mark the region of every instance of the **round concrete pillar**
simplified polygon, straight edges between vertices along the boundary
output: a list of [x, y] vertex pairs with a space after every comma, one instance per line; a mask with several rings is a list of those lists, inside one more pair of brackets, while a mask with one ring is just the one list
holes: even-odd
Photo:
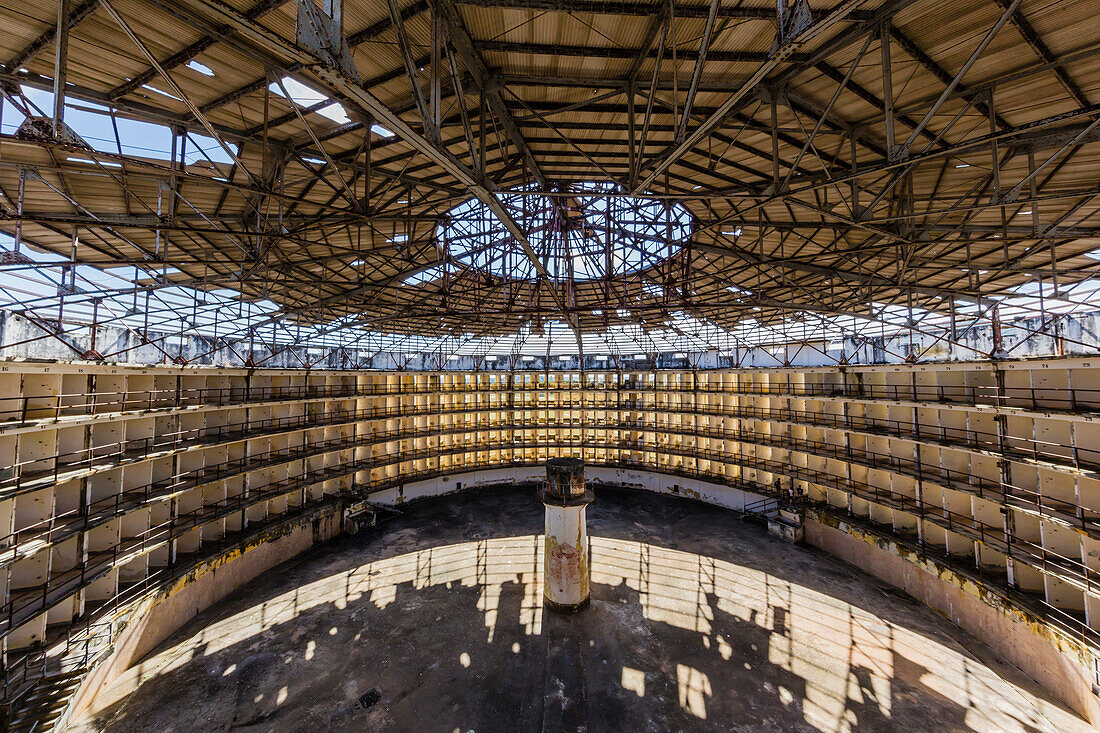
[[540, 494], [545, 507], [544, 603], [550, 609], [564, 613], [575, 613], [588, 605], [590, 598], [590, 579], [589, 550], [586, 526], [586, 507], [593, 499], [593, 492], [585, 488], [583, 462], [576, 458], [555, 458], [547, 462], [547, 486]]

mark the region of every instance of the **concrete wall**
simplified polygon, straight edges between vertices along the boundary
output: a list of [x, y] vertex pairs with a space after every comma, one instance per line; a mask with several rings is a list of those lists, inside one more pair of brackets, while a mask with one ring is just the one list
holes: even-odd
[[171, 586], [140, 601], [135, 607], [126, 610], [115, 619], [120, 628], [109, 655], [92, 670], [71, 699], [64, 720], [85, 710], [95, 697], [107, 688], [122, 674], [195, 616], [250, 580], [319, 543], [336, 536], [341, 530], [341, 512], [334, 506], [293, 525], [269, 532], [243, 547], [202, 563]]
[[[693, 499], [735, 510], [742, 510], [746, 504], [763, 499], [763, 496], [718, 484], [687, 478], [637, 470], [590, 466], [586, 466], [585, 473], [586, 481], [620, 486]], [[449, 474], [422, 481], [411, 482], [402, 486], [373, 494], [370, 501], [383, 505], [396, 506], [403, 503], [437, 497], [482, 487], [540, 482], [545, 478], [545, 467], [521, 467], [482, 470]]]
[[928, 558], [904, 557], [897, 545], [834, 520], [825, 522], [808, 519], [805, 523], [805, 541], [904, 591], [945, 616], [1014, 664], [1091, 723], [1100, 724], [1100, 698], [1095, 695], [1086, 653], [1050, 627], [1009, 601]]
[[[1085, 651], [1015, 605], [929, 559], [910, 556], [895, 545], [835, 519], [814, 513], [806, 522], [805, 541], [901, 589], [941, 613], [984, 642], [1094, 724], [1100, 722], [1100, 702], [1093, 692]], [[67, 716], [77, 714], [122, 674], [193, 617], [261, 573], [340, 533], [340, 514], [330, 509], [327, 514], [261, 538], [244, 548], [198, 566], [170, 588], [151, 596], [129, 611], [110, 655], [87, 677], [71, 702]], [[698, 500], [735, 510], [764, 497], [723, 485], [646, 471], [589, 466], [586, 471], [586, 480]], [[492, 485], [538, 482], [545, 476], [544, 468], [502, 468], [451, 474], [398, 487], [371, 497], [377, 504], [398, 505]]]
[[370, 501], [385, 505], [395, 505], [427, 498], [442, 496], [479, 487], [534, 482], [545, 477], [545, 469], [534, 467], [529, 468], [505, 468], [456, 473], [439, 476], [431, 479], [412, 482], [390, 489], [372, 494]]
[[735, 510], [743, 510], [746, 504], [761, 500], [763, 496], [723, 485], [677, 476], [627, 469], [588, 467], [586, 471], [586, 478], [612, 484], [697, 500]]
[[[957, 343], [948, 342], [932, 334], [915, 334], [911, 340], [908, 334], [892, 337], [844, 338], [844, 350], [850, 364], [902, 363], [911, 353], [922, 361], [965, 361], [988, 357], [994, 350], [992, 327], [988, 324], [970, 328], [960, 319], [958, 330], [960, 335]], [[1050, 317], [1019, 318], [1002, 321], [1002, 339], [1010, 357], [1016, 359], [1077, 354], [1093, 355], [1100, 346], [1100, 313], [1093, 311], [1061, 317], [1051, 324]]]

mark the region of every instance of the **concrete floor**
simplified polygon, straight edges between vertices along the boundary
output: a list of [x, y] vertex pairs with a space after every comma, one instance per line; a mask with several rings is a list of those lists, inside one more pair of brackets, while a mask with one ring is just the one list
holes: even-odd
[[593, 603], [574, 618], [543, 613], [541, 605], [541, 506], [531, 492], [488, 490], [424, 504], [377, 528], [334, 542], [262, 576], [197, 618], [112, 686], [71, 730], [146, 731], [244, 730], [567, 731], [1071, 731], [1092, 729], [1044, 694], [1035, 684], [936, 613], [829, 556], [780, 542], [758, 527], [712, 507], [645, 494], [602, 490], [588, 512], [593, 554]]

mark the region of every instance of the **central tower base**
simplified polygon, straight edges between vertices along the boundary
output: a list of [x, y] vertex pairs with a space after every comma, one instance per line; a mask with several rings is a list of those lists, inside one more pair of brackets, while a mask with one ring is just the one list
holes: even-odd
[[593, 492], [585, 489], [582, 460], [574, 458], [555, 458], [547, 463], [547, 486], [540, 494], [545, 510], [544, 585], [544, 603], [547, 608], [560, 613], [575, 613], [585, 608], [590, 602], [590, 555], [586, 524], [586, 507], [594, 498]]

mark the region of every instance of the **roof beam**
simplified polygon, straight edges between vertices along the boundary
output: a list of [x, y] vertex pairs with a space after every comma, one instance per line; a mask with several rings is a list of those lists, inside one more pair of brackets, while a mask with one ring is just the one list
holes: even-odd
[[[269, 81], [264, 77], [246, 84], [202, 105], [200, 109], [204, 112], [208, 112], [219, 107], [229, 104], [246, 95], [263, 89]], [[347, 37], [347, 45], [352, 49], [379, 36], [393, 27], [392, 19], [388, 15], [381, 20]], [[404, 22], [427, 10], [429, 6], [427, 0], [419, 0], [401, 9], [400, 18]], [[366, 85], [370, 86], [392, 80], [401, 76], [405, 71], [401, 68], [388, 73], [381, 78], [372, 80]], [[285, 70], [289, 72], [297, 71], [297, 67], [290, 65]], [[418, 64], [424, 63], [425, 59], [417, 59]]]
[[[515, 53], [532, 55], [563, 56], [633, 60], [637, 58], [639, 49], [611, 46], [596, 46], [548, 43], [493, 41], [478, 41], [477, 46], [483, 52]], [[769, 53], [753, 51], [713, 51], [708, 51], [707, 58], [713, 62], [746, 63], [767, 62], [770, 58]], [[694, 61], [698, 59], [700, 54], [699, 49], [677, 49], [677, 60]], [[792, 51], [786, 58], [798, 61], [806, 60], [810, 57]], [[658, 51], [651, 47], [646, 52], [645, 58], [656, 58]], [[865, 0], [849, 0], [849, 2], [862, 2]]]
[[698, 126], [680, 142], [654, 162], [647, 174], [633, 188], [635, 194], [641, 193], [653, 185], [670, 166], [713, 132], [768, 75], [775, 68], [788, 59], [799, 49], [811, 42], [820, 38], [859, 5], [864, 0], [845, 0], [824, 18], [814, 23], [801, 32], [777, 44], [775, 48], [738, 90], [729, 96], [710, 117]]
[[494, 194], [495, 185], [480, 179], [446, 148], [435, 144], [419, 133], [345, 71], [331, 67], [309, 52], [266, 28], [251, 21], [242, 14], [216, 0], [179, 0], [175, 3], [179, 9], [195, 17], [200, 24], [209, 21], [228, 27], [235, 37], [279, 67], [294, 65], [306, 72], [311, 79], [335, 97], [350, 105], [361, 116], [369, 116], [404, 140], [415, 149], [461, 183], [498, 218], [526, 254], [555, 303], [576, 332], [575, 319], [571, 317], [562, 298], [526, 234]]
[[[920, 133], [936, 114], [942, 104], [951, 97], [955, 88], [991, 42], [1003, 25], [1015, 11], [1021, 0], [1011, 0], [997, 22], [991, 27], [960, 69], [946, 86], [939, 97], [927, 111], [922, 119], [911, 132], [907, 140], [901, 145], [906, 152]], [[884, 34], [882, 42], [887, 43], [889, 36]]]
[[980, 294], [971, 294], [964, 291], [928, 286], [910, 285], [899, 283], [874, 273], [862, 274], [830, 267], [772, 257], [751, 252], [735, 245], [715, 244], [693, 241], [692, 248], [698, 251], [724, 256], [735, 257], [755, 266], [770, 266], [830, 278], [835, 278], [848, 282], [866, 286], [870, 285], [889, 290], [894, 289], [899, 291], [940, 298], [955, 298], [980, 304], [983, 300]]
[[[1086, 108], [1091, 104], [1084, 92], [1070, 76], [1025, 17], [1018, 7], [1013, 9], [1010, 20], [1024, 39], [1044, 63], [1051, 65], [1052, 70], [1059, 81], [1067, 90], [1081, 108]], [[996, 0], [1001, 7], [1007, 10], [1014, 4], [1009, 0]]]
[[[888, 31], [900, 48], [927, 70], [934, 74], [944, 85], [950, 84], [953, 76], [936, 62], [915, 43], [891, 23], [888, 27]], [[991, 114], [990, 108], [985, 102], [975, 98], [978, 94], [970, 91], [965, 85], [958, 83], [956, 87], [956, 94], [967, 100], [973, 100], [974, 108], [987, 117]], [[1008, 123], [998, 115], [995, 120], [999, 127], [1007, 127]]]
[[183, 101], [207, 132], [233, 161], [238, 168], [244, 171], [253, 184], [258, 186], [259, 182], [239, 159], [237, 153], [231, 149], [215, 128], [198, 109], [185, 92], [179, 87], [166, 70], [162, 68], [152, 53], [108, 0], [100, 0], [104, 7], [145, 57], [157, 72], [172, 89], [178, 98]]
[[501, 125], [504, 132], [522, 156], [528, 169], [542, 188], [548, 188], [547, 180], [510, 111], [505, 104], [501, 94], [500, 79], [490, 72], [477, 49], [478, 45], [471, 37], [457, 9], [451, 0], [438, 0], [438, 9], [446, 36], [484, 96], [486, 103]]
[[[584, 13], [646, 17], [654, 15], [655, 5], [665, 6], [667, 3], [625, 2], [616, 2], [612, 0], [513, 0], [457, 0], [458, 4], [480, 7], [520, 9], [545, 12]], [[719, 18], [756, 19], [774, 21], [775, 15], [774, 11], [768, 8], [720, 7], [718, 13]], [[674, 3], [674, 12], [676, 17], [689, 18], [706, 18], [708, 10], [706, 6], [690, 5], [683, 3]]]
[[[222, 39], [214, 35], [205, 35], [197, 41], [174, 54], [159, 62], [162, 68], [169, 70], [188, 63], [196, 56], [211, 47]], [[117, 99], [141, 87], [158, 76], [158, 70], [151, 66], [149, 68], [110, 90], [107, 94], [109, 99]], [[268, 12], [284, 4], [288, 0], [262, 0], [243, 13], [248, 18], [257, 19]]]
[[409, 85], [413, 95], [421, 125], [432, 142], [436, 144], [440, 142], [439, 131], [433, 127], [428, 105], [418, 79], [418, 69], [421, 68], [417, 60], [413, 58], [412, 51], [396, 0], [386, 0], [398, 49]]
[[718, 8], [720, 4], [719, 0], [711, 0], [704, 30], [691, 82], [684, 104], [681, 119], [681, 123], [676, 134], [676, 140], [682, 140], [686, 134], [690, 120], [692, 109], [711, 42]]
[[[611, 0], [456, 0], [457, 4], [488, 8], [504, 8], [545, 12], [582, 13], [601, 15], [647, 17], [654, 15], [657, 6], [672, 8], [675, 17], [696, 19], [707, 18], [708, 5], [690, 4], [679, 2], [673, 3], [621, 2]], [[724, 19], [751, 20], [763, 20], [774, 24], [776, 15], [774, 9], [767, 7], [751, 7], [724, 5], [718, 8], [717, 17]], [[860, 23], [868, 17], [867, 12], [856, 10], [849, 15], [848, 20]]]
[[[13, 73], [36, 57], [42, 50], [52, 44], [57, 34], [58, 27], [55, 23], [49, 30], [45, 31], [33, 41], [13, 56], [4, 66], [6, 70]], [[69, 32], [93, 13], [99, 5], [99, 0], [86, 0], [71, 11], [68, 20], [67, 27]]]

